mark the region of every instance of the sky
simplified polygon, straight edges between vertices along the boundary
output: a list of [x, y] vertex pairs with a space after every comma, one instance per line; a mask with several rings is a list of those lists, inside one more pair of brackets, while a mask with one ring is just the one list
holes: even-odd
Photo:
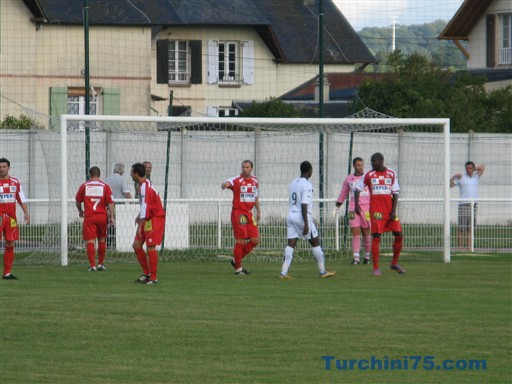
[[439, 19], [449, 21], [454, 15], [464, 1], [462, 0], [333, 0], [356, 31], [360, 30], [365, 27], [383, 27], [393, 25], [393, 18], [395, 18], [397, 24], [404, 25], [422, 24], [431, 22]]

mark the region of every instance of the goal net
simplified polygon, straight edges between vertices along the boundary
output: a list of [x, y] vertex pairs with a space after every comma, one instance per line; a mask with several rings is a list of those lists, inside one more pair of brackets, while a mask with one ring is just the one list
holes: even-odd
[[[40, 247], [30, 256], [34, 260], [66, 263], [86, 261], [81, 236], [81, 220], [74, 204], [74, 196], [79, 186], [86, 178], [87, 164], [101, 168], [102, 179], [111, 174], [115, 163], [123, 163], [126, 168], [124, 177], [130, 184], [134, 196], [134, 186], [129, 175], [130, 166], [136, 162], [151, 161], [153, 170], [150, 178], [167, 206], [166, 231], [161, 257], [166, 260], [231, 257], [234, 242], [230, 222], [232, 193], [220, 188], [221, 181], [240, 173], [241, 162], [247, 158], [254, 162], [254, 173], [260, 181], [260, 201], [262, 212], [260, 231], [261, 242], [251, 257], [260, 260], [280, 260], [286, 241], [286, 216], [288, 208], [288, 184], [300, 174], [299, 164], [307, 159], [315, 166], [312, 180], [315, 190], [314, 218], [318, 224], [323, 247], [329, 259], [346, 258], [351, 254], [351, 238], [344, 214], [335, 220], [329, 216], [344, 179], [350, 170], [351, 158], [358, 156], [365, 160], [365, 170], [370, 168], [369, 159], [374, 152], [382, 152], [385, 157], [385, 164], [398, 172], [401, 189], [399, 211], [406, 237], [404, 251], [427, 255], [435, 250], [439, 256], [445, 251], [446, 228], [445, 223], [445, 181], [450, 177], [442, 171], [449, 158], [449, 121], [445, 119], [403, 119], [355, 116], [348, 119], [306, 119], [218, 118], [62, 115], [60, 135], [55, 132], [41, 133], [41, 146], [48, 172], [49, 205]], [[121, 200], [116, 203], [116, 226], [113, 237], [109, 238], [108, 256], [111, 261], [133, 260], [131, 249], [135, 228], [133, 222], [138, 212], [138, 201]], [[300, 243], [298, 257], [309, 257], [308, 243]], [[391, 240], [384, 236], [382, 249], [391, 249]]]

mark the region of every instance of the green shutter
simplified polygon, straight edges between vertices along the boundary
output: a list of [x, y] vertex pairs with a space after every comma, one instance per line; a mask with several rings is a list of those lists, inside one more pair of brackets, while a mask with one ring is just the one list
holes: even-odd
[[49, 101], [50, 99], [50, 104], [49, 108], [51, 117], [50, 126], [51, 129], [60, 130], [60, 116], [63, 114], [67, 114], [67, 87], [51, 87], [49, 90], [50, 94]]
[[110, 89], [103, 89], [103, 115], [120, 115], [120, 91], [116, 88]]

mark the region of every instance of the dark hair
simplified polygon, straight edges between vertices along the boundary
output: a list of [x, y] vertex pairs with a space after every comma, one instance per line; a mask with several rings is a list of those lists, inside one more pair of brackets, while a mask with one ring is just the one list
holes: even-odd
[[242, 163], [242, 164], [246, 163], [250, 163], [252, 169], [254, 167], [253, 162], [250, 160], [244, 160]]
[[470, 165], [474, 168], [475, 167], [475, 163], [472, 161], [468, 161], [465, 163], [465, 167], [469, 165]]
[[384, 160], [384, 156], [381, 153], [377, 152], [372, 155], [371, 159], [378, 160]]
[[101, 173], [99, 167], [95, 166], [94, 166], [89, 169], [89, 173], [90, 177], [100, 177]]
[[308, 161], [304, 161], [300, 164], [300, 168], [301, 174], [304, 174], [311, 170], [312, 170], [312, 164]]
[[8, 167], [10, 167], [10, 161], [5, 158], [0, 158], [0, 163], [7, 163]]
[[140, 177], [144, 177], [146, 176], [145, 167], [142, 163], [136, 163], [132, 165], [132, 170], [136, 175], [137, 173]]
[[361, 157], [355, 157], [352, 162], [352, 164], [354, 167], [357, 161], [361, 161], [365, 162], [364, 161]]

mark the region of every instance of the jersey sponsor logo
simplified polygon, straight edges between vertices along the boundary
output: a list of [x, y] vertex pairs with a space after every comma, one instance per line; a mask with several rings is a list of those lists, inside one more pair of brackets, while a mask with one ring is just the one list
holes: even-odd
[[10, 186], [9, 189], [11, 193], [15, 193], [17, 191], [17, 187], [15, 186]]
[[15, 194], [11, 193], [0, 193], [0, 203], [11, 203], [16, 201], [15, 196]]
[[382, 219], [382, 213], [378, 212], [374, 212], [373, 217], [375, 218], [373, 219], [380, 220]]
[[242, 225], [246, 225], [248, 221], [248, 219], [246, 215], [240, 215], [239, 218], [239, 223]]
[[374, 185], [378, 185], [379, 183], [379, 179], [377, 178], [371, 178], [371, 184]]
[[248, 191], [248, 187], [246, 186], [241, 186], [240, 188], [241, 192], [245, 193], [246, 192]]
[[94, 196], [98, 197], [99, 196], [103, 196], [104, 192], [102, 191], [104, 190], [103, 186], [86, 186], [85, 195], [88, 196]]
[[240, 196], [240, 201], [243, 202], [254, 202], [255, 200], [255, 194], [253, 193], [241, 193]]
[[385, 178], [385, 179], [384, 181], [386, 185], [392, 185], [392, 179], [390, 178]]
[[381, 185], [375, 185], [377, 186], [372, 186], [372, 194], [375, 195], [390, 194], [391, 192], [390, 187]]

